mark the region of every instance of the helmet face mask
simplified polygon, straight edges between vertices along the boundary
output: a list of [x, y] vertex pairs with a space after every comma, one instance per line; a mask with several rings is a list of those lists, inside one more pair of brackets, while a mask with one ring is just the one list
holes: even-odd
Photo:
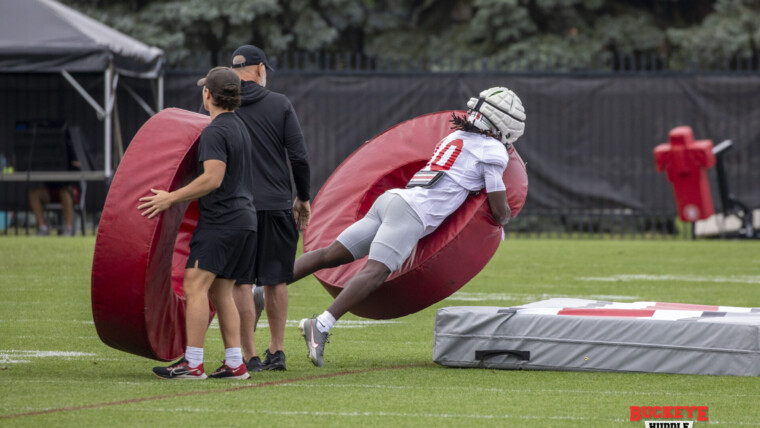
[[481, 130], [490, 131], [501, 136], [502, 143], [508, 145], [513, 143], [523, 134], [526, 116], [524, 108], [518, 96], [506, 87], [494, 87], [481, 92], [478, 98], [470, 98], [467, 104], [468, 108], [468, 121]]
[[501, 133], [496, 126], [487, 119], [484, 115], [477, 111], [473, 110], [468, 110], [468, 115], [467, 120], [471, 123], [477, 128], [481, 130], [491, 132], [497, 134], [501, 137]]

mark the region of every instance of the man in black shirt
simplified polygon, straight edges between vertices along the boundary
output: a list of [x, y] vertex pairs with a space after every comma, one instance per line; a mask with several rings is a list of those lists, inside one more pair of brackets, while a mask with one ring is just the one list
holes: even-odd
[[[242, 80], [242, 104], [236, 113], [245, 123], [253, 144], [254, 182], [253, 188], [258, 219], [258, 251], [254, 261], [257, 276], [253, 282], [259, 286], [253, 296], [260, 296], [263, 291], [271, 338], [263, 364], [257, 354], [254, 339], [254, 332], [258, 315], [251, 295], [252, 283], [235, 287], [234, 295], [240, 317], [243, 352], [249, 371], [272, 370], [285, 370], [284, 340], [288, 306], [287, 284], [293, 280], [293, 268], [299, 238], [298, 229], [308, 225], [311, 212], [309, 191], [310, 175], [307, 151], [298, 118], [288, 98], [281, 94], [266, 89], [267, 69], [272, 70], [263, 51], [256, 46], [243, 45], [232, 54], [232, 68]], [[297, 195], [294, 201], [290, 170], [292, 170]]]
[[[232, 54], [232, 68], [242, 79], [242, 103], [236, 113], [244, 122], [252, 138], [253, 148], [255, 203], [258, 215], [258, 250], [255, 262], [257, 275], [255, 283], [259, 286], [255, 293], [260, 293], [263, 286], [265, 305], [271, 333], [271, 339], [263, 364], [263, 370], [285, 370], [284, 336], [288, 299], [287, 284], [293, 280], [293, 269], [299, 236], [298, 228], [306, 228], [310, 217], [310, 174], [308, 155], [296, 113], [286, 96], [266, 89], [267, 69], [272, 70], [263, 51], [259, 48], [251, 45], [243, 45]], [[251, 371], [260, 371], [259, 359], [255, 350], [254, 331], [257, 321], [250, 285], [235, 287], [235, 298], [241, 318], [241, 336], [244, 355]], [[292, 199], [291, 168], [296, 189], [296, 199]]]
[[140, 198], [142, 215], [151, 219], [177, 202], [199, 199], [199, 221], [191, 239], [183, 286], [186, 299], [186, 323], [187, 345], [185, 357], [168, 367], [154, 367], [153, 373], [164, 379], [206, 379], [203, 367], [203, 345], [209, 318], [209, 297], [217, 311], [222, 336], [225, 346], [225, 362], [209, 377], [243, 379], [250, 378], [240, 347], [240, 321], [233, 295], [235, 283], [251, 283], [255, 276], [254, 268], [249, 261], [255, 257], [257, 241], [257, 220], [252, 189], [254, 168], [251, 163], [252, 158], [250, 137], [242, 122], [232, 111], [240, 104], [240, 78], [227, 67], [216, 67], [197, 83], [203, 87], [203, 102], [213, 122], [201, 132], [198, 154], [200, 175], [186, 186], [171, 192], [150, 189], [154, 195]]

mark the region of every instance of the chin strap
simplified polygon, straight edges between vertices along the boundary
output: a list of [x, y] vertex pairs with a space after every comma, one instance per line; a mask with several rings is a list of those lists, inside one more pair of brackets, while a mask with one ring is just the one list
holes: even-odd
[[472, 109], [478, 112], [480, 112], [480, 106], [486, 101], [484, 97], [479, 97], [476, 106]]

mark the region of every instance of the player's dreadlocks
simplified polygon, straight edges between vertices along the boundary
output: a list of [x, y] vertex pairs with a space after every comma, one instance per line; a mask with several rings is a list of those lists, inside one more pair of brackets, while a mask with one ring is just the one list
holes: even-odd
[[450, 121], [453, 125], [450, 129], [480, 134], [497, 139], [497, 140], [501, 140], [501, 134], [488, 130], [483, 130], [477, 127], [472, 123], [468, 121], [466, 116], [458, 116], [454, 113], [452, 113], [452, 118]]

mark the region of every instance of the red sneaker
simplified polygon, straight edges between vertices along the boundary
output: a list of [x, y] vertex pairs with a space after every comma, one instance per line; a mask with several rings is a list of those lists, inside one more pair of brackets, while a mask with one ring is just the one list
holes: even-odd
[[245, 364], [244, 363], [237, 367], [233, 368], [228, 366], [225, 361], [220, 368], [219, 368], [208, 376], [211, 378], [218, 378], [241, 379], [249, 379], [250, 375]]
[[152, 370], [154, 374], [160, 378], [167, 379], [192, 379], [199, 380], [206, 379], [207, 375], [205, 374], [203, 364], [192, 368], [184, 357], [170, 366], [166, 367], [154, 367]]

